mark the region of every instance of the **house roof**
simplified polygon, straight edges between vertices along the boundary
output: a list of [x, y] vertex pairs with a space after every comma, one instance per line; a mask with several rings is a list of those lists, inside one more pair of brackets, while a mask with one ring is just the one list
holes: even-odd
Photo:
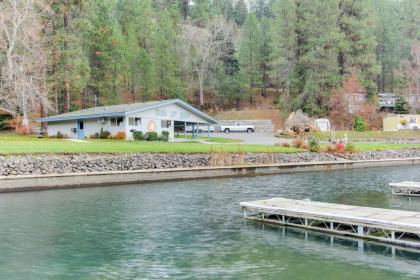
[[218, 121], [208, 115], [185, 102], [179, 99], [171, 99], [169, 100], [157, 101], [153, 101], [141, 103], [124, 104], [105, 106], [95, 107], [52, 116], [38, 119], [37, 122], [51, 122], [84, 119], [103, 117], [124, 116], [139, 112], [172, 104], [176, 104], [206, 120], [210, 123], [216, 124]]

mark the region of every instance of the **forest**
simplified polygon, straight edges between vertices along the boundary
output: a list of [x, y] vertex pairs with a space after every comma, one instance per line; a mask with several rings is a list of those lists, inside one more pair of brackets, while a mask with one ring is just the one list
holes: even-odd
[[378, 92], [391, 92], [399, 94], [420, 94], [420, 0], [169, 0], [1, 0], [0, 8], [0, 109], [25, 118], [34, 113], [45, 116], [94, 106], [174, 98], [182, 98], [205, 110], [219, 110], [240, 107], [245, 100], [251, 107], [256, 96], [273, 95], [275, 106], [285, 111], [301, 109], [311, 115], [322, 116], [329, 114], [331, 97], [342, 90], [344, 82], [354, 76], [366, 92], [371, 102], [375, 102]]

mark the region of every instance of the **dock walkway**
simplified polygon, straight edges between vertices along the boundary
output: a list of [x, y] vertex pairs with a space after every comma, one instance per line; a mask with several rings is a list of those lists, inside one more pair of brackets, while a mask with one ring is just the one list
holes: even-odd
[[255, 220], [263, 222], [298, 227], [342, 235], [374, 240], [404, 246], [420, 248], [420, 212], [407, 211], [336, 204], [310, 201], [308, 200], [297, 200], [282, 198], [273, 198], [271, 199], [240, 203], [245, 218], [251, 220]]
[[420, 196], [420, 182], [406, 181], [402, 181], [404, 182], [392, 183], [388, 184], [391, 186], [392, 190], [392, 194], [399, 195], [418, 196]]

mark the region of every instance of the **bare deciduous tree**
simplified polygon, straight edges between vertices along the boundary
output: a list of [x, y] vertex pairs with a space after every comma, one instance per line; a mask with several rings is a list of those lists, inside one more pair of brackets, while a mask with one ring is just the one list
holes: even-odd
[[204, 83], [208, 78], [210, 64], [216, 61], [224, 55], [225, 46], [228, 36], [232, 36], [232, 27], [226, 23], [222, 16], [214, 20], [205, 28], [201, 28], [186, 23], [183, 28], [187, 47], [185, 48], [188, 52], [189, 57], [188, 58], [191, 62], [193, 72], [196, 74], [198, 80], [199, 92], [199, 99], [201, 107], [204, 103]]
[[43, 4], [34, 0], [5, 0], [0, 3], [0, 106], [18, 116], [23, 116], [23, 124], [27, 125], [28, 114], [41, 107], [45, 109], [48, 107], [48, 102], [45, 83], [46, 83], [46, 56], [43, 46], [43, 42], [42, 25], [40, 20]]

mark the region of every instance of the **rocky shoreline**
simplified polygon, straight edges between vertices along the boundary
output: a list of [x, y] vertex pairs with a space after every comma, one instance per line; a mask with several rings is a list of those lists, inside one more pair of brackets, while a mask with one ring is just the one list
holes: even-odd
[[306, 152], [285, 154], [286, 153], [255, 153], [233, 154], [156, 154], [150, 153], [128, 154], [104, 154], [100, 155], [90, 154], [64, 155], [6, 156], [0, 156], [0, 176], [30, 175], [47, 174], [57, 174], [89, 172], [133, 170], [169, 168], [183, 168], [194, 167], [251, 164], [289, 163], [308, 162], [331, 161], [362, 160], [383, 159], [406, 158], [420, 157], [420, 149], [401, 149], [403, 150], [385, 151], [374, 151], [349, 154], [335, 154]]

